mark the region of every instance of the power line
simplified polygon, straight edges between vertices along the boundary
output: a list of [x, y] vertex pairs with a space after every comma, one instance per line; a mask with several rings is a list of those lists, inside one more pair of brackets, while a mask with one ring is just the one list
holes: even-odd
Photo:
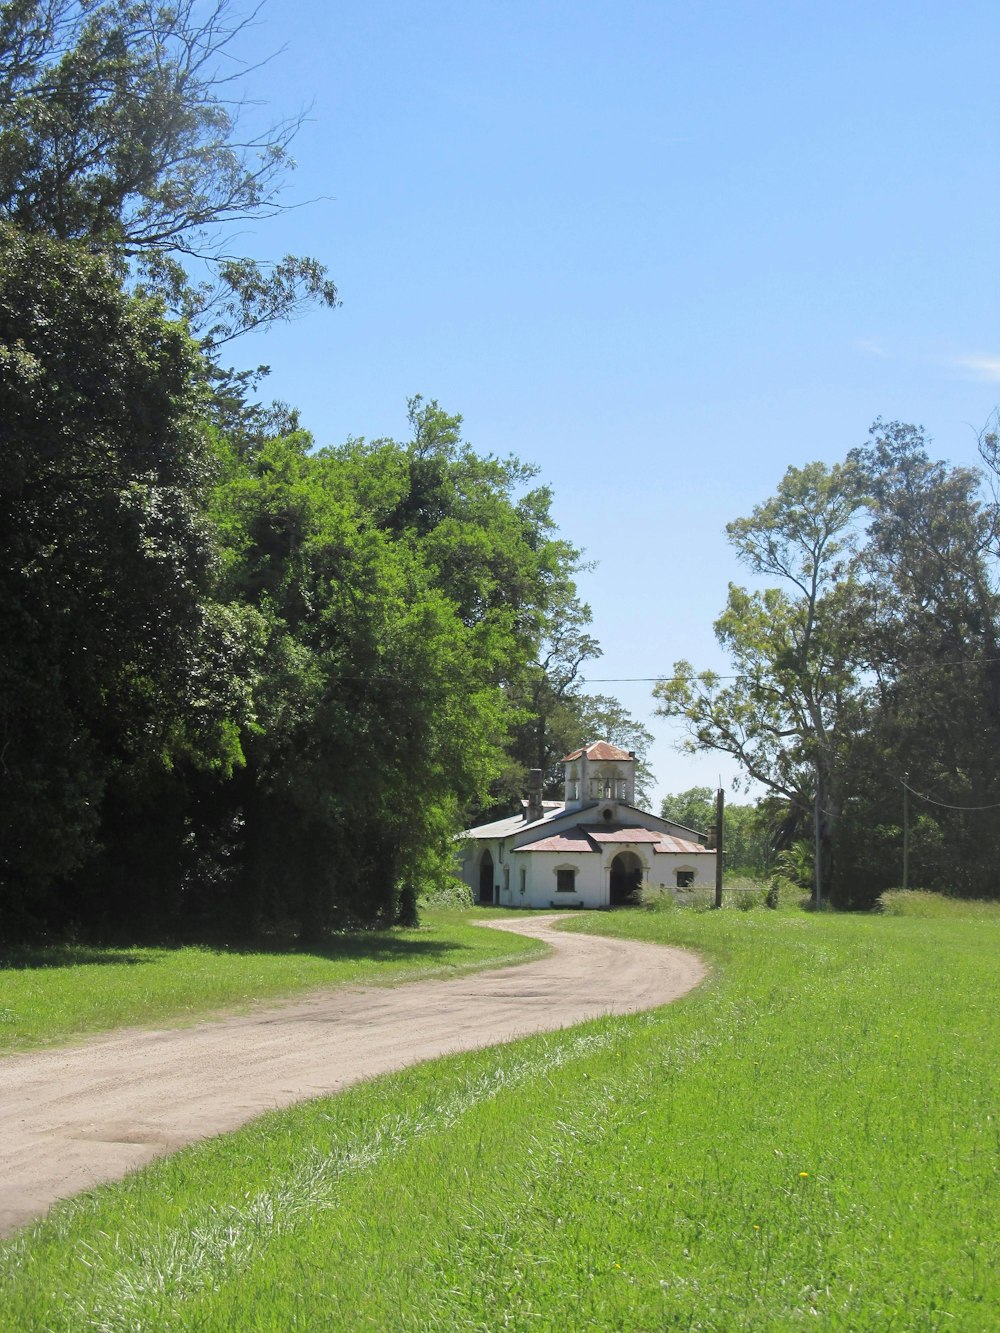
[[[754, 680], [754, 676], [748, 673], [722, 674], [711, 671], [693, 672], [684, 675], [668, 674], [649, 677], [610, 678], [580, 677], [579, 683], [585, 685], [601, 683], [700, 683], [700, 675], [710, 675], [714, 681]], [[937, 668], [971, 668], [1000, 663], [1000, 656], [991, 658], [939, 660], [931, 663], [903, 666], [903, 672], [919, 669], [925, 665]]]
[[986, 805], [970, 806], [951, 804], [937, 800], [915, 790], [900, 777], [900, 784], [913, 795], [933, 805], [953, 810], [972, 812], [1000, 809], [1000, 802]]

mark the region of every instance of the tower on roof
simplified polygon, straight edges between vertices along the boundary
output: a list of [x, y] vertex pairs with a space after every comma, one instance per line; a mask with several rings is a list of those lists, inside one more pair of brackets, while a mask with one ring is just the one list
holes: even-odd
[[635, 767], [635, 753], [613, 745], [605, 741], [598, 741], [570, 753], [563, 759], [564, 771], [564, 801], [567, 810], [579, 809], [602, 801], [634, 805]]

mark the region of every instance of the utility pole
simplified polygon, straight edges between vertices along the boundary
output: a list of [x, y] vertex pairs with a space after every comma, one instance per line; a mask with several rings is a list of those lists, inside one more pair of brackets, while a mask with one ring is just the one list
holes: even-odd
[[724, 791], [720, 784], [716, 794], [716, 834], [715, 838], [716, 850], [715, 908], [721, 908], [723, 900], [723, 861], [724, 839]]
[[902, 886], [904, 891], [908, 888], [909, 870], [909, 799], [910, 793], [908, 785], [908, 773], [904, 773], [902, 781], [903, 793], [903, 869]]
[[821, 825], [820, 811], [821, 807], [821, 791], [819, 767], [817, 763], [816, 770], [816, 786], [814, 808], [814, 909], [819, 910], [822, 903], [821, 841], [820, 829]]

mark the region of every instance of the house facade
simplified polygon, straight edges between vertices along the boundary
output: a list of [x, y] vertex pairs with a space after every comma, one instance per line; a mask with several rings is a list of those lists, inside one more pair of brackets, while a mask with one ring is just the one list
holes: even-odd
[[562, 802], [541, 801], [541, 770], [531, 770], [527, 798], [518, 814], [467, 830], [462, 836], [461, 875], [478, 903], [530, 908], [607, 908], [629, 902], [639, 887], [679, 890], [714, 886], [716, 854], [703, 835], [634, 806], [635, 754], [600, 740], [564, 757], [564, 798]]

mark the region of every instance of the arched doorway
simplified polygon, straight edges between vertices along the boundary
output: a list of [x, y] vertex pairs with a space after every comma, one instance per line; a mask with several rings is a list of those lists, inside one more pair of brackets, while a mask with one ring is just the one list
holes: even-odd
[[610, 906], [616, 906], [638, 903], [639, 890], [642, 882], [643, 868], [638, 856], [632, 851], [622, 851], [615, 856], [610, 866]]
[[479, 904], [492, 905], [494, 900], [494, 864], [490, 851], [484, 850], [480, 864], [479, 885]]

